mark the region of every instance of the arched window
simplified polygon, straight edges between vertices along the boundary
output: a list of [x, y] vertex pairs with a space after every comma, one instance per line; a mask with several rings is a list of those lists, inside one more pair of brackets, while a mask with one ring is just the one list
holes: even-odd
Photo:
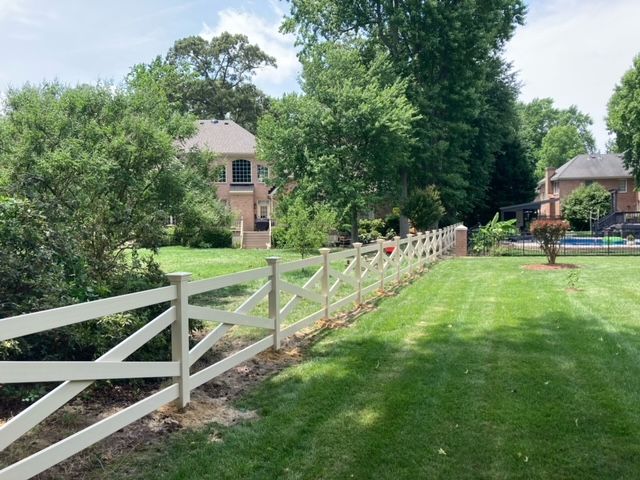
[[232, 183], [252, 183], [251, 162], [247, 160], [239, 159], [232, 162]]

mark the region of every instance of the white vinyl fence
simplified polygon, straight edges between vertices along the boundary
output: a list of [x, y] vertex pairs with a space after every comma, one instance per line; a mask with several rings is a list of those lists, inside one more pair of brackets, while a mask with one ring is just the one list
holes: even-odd
[[[34, 313], [0, 319], [0, 341], [7, 340], [166, 302], [167, 309], [136, 332], [94, 361], [53, 362], [49, 361], [0, 362], [0, 383], [63, 382], [57, 387], [0, 427], [0, 452], [5, 449], [96, 381], [105, 379], [162, 378], [172, 379], [170, 385], [100, 421], [42, 450], [0, 470], [0, 479], [28, 479], [88, 447], [172, 401], [183, 407], [189, 404], [191, 391], [270, 347], [278, 350], [282, 340], [321, 319], [327, 319], [332, 313], [361, 302], [365, 296], [390, 284], [399, 282], [404, 275], [419, 273], [427, 265], [451, 250], [454, 244], [454, 225], [441, 229], [368, 245], [355, 244], [353, 249], [333, 253], [322, 248], [319, 256], [282, 264], [275, 256], [267, 259], [268, 266], [204, 280], [191, 281], [188, 273], [169, 274], [170, 286]], [[238, 326], [255, 327], [266, 330], [268, 336], [194, 373], [194, 364], [231, 329]], [[250, 284], [252, 293], [241, 305], [229, 311], [195, 304], [198, 295], [242, 284]], [[171, 361], [146, 362], [124, 361], [131, 355], [165, 329], [171, 327]], [[189, 318], [218, 323], [196, 345], [189, 347]], [[313, 272], [303, 285], [298, 285], [291, 279], [308, 271]], [[304, 315], [296, 319], [295, 311], [305, 304]], [[317, 305], [309, 315], [309, 305]]]

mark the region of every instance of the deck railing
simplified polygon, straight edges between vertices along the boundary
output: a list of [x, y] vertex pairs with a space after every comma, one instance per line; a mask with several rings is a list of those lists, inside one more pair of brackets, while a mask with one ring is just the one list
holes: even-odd
[[[34, 313], [0, 319], [0, 341], [7, 340], [158, 304], [167, 304], [165, 311], [95, 361], [0, 361], [0, 383], [63, 382], [54, 389], [0, 427], [0, 451], [5, 449], [88, 387], [98, 379], [171, 378], [171, 384], [122, 410], [1, 470], [0, 479], [28, 479], [81, 451], [168, 403], [176, 401], [181, 408], [189, 405], [191, 391], [268, 348], [279, 349], [283, 340], [320, 319], [327, 319], [333, 313], [360, 302], [368, 295], [400, 281], [404, 275], [422, 272], [426, 266], [452, 249], [454, 245], [454, 225], [445, 228], [368, 245], [356, 243], [352, 249], [330, 253], [330, 249], [320, 249], [320, 256], [282, 264], [277, 256], [268, 258], [265, 267], [193, 282], [189, 273], [175, 273], [168, 275], [171, 286]], [[241, 326], [257, 327], [268, 332], [264, 338], [194, 373], [195, 363], [233, 328]], [[240, 305], [231, 311], [194, 304], [193, 296], [251, 282], [253, 293]], [[171, 328], [171, 360], [152, 362], [125, 361], [126, 359], [166, 328]], [[218, 324], [190, 349], [189, 319], [210, 321]], [[317, 310], [291, 322], [292, 314], [302, 303], [315, 304]], [[291, 272], [309, 271], [313, 272], [302, 286], [292, 283]]]

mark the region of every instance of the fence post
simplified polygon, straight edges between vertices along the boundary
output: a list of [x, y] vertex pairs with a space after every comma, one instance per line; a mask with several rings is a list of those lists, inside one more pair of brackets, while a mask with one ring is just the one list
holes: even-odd
[[414, 250], [413, 241], [414, 234], [408, 233], [407, 235], [408, 241], [407, 245], [407, 249], [406, 251], [408, 255], [408, 259], [409, 275], [413, 275], [413, 254]]
[[394, 236], [395, 243], [395, 247], [394, 251], [396, 255], [396, 260], [397, 264], [396, 267], [396, 280], [399, 284], [401, 276], [400, 274], [401, 266], [401, 260], [400, 241], [401, 237], [399, 236]]
[[359, 305], [362, 303], [362, 281], [361, 258], [361, 252], [362, 242], [357, 242], [353, 244], [356, 251], [355, 260], [355, 274], [357, 282], [356, 289], [356, 304]]
[[171, 356], [173, 362], [179, 362], [180, 366], [180, 376], [173, 378], [173, 382], [179, 384], [179, 397], [176, 404], [181, 408], [185, 408], [190, 401], [190, 393], [189, 378], [190, 374], [189, 361], [189, 330], [188, 303], [188, 296], [187, 289], [188, 283], [191, 278], [191, 273], [181, 272], [167, 274], [168, 281], [177, 288], [177, 298], [171, 302], [176, 309], [176, 319], [171, 325]]
[[275, 256], [273, 257], [267, 257], [266, 260], [272, 271], [270, 276], [271, 284], [271, 288], [268, 299], [269, 309], [269, 318], [273, 320], [274, 324], [273, 335], [273, 347], [276, 351], [280, 349], [281, 343], [281, 329], [280, 306], [280, 257]]
[[468, 229], [464, 225], [460, 225], [455, 228], [455, 256], [460, 257], [467, 256], [467, 241]]
[[381, 238], [377, 239], [378, 247], [378, 269], [380, 277], [379, 284], [379, 289], [384, 292], [384, 256], [385, 254], [383, 246], [385, 240]]
[[321, 248], [319, 250], [323, 258], [322, 290], [322, 294], [324, 301], [324, 319], [327, 320], [329, 319], [330, 294], [329, 289], [329, 260], [328, 256], [330, 252], [330, 248]]

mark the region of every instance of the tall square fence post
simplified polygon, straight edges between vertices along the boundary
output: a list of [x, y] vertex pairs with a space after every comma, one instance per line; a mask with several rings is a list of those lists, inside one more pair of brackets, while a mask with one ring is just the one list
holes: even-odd
[[171, 325], [171, 356], [173, 362], [179, 362], [180, 366], [180, 375], [173, 378], [173, 382], [178, 384], [179, 388], [179, 397], [177, 401], [178, 408], [185, 408], [190, 401], [190, 388], [189, 381], [190, 377], [189, 352], [189, 337], [188, 294], [187, 289], [188, 283], [191, 278], [191, 273], [183, 272], [177, 272], [166, 275], [170, 284], [176, 286], [177, 292], [177, 298], [172, 301], [172, 305], [176, 310], [176, 319]]

